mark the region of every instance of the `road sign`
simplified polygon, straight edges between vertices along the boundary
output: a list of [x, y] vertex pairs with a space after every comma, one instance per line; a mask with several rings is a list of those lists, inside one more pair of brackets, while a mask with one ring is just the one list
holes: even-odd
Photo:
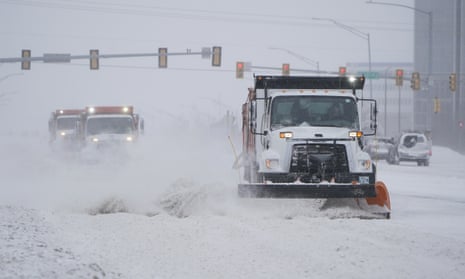
[[357, 75], [362, 75], [367, 79], [379, 79], [380, 74], [378, 73], [380, 72], [366, 71], [361, 71], [357, 72]]
[[61, 53], [44, 53], [43, 56], [43, 62], [46, 63], [67, 63], [71, 62], [71, 54]]
[[201, 52], [201, 58], [204, 59], [209, 59], [211, 57], [212, 53], [212, 49], [208, 47], [202, 47]]

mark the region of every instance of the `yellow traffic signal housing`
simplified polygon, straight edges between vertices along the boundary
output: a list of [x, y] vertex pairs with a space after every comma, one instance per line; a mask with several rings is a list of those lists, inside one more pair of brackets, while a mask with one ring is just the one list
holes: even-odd
[[457, 74], [453, 73], [451, 75], [450, 73], [449, 80], [449, 85], [450, 91], [455, 92], [456, 90], [456, 75]]
[[158, 64], [159, 68], [167, 68], [167, 48], [159, 48], [158, 51]]
[[420, 90], [420, 76], [419, 72], [414, 72], [412, 73], [411, 84], [411, 88], [414, 90]]
[[434, 113], [439, 113], [441, 109], [440, 99], [437, 97], [435, 97], [434, 100], [434, 107], [433, 109]]
[[93, 70], [98, 70], [99, 68], [99, 50], [97, 49], [92, 49], [89, 51], [90, 59], [90, 69]]
[[[21, 62], [21, 69], [24, 70], [30, 70], [31, 66], [31, 61], [29, 60], [31, 56], [31, 50], [23, 49], [22, 51], [22, 55], [21, 55], [23, 60]], [[29, 58], [28, 60], [24, 60], [25, 58]]]
[[395, 79], [396, 77], [395, 82], [396, 86], [402, 86], [403, 84], [403, 76], [404, 74], [403, 69], [396, 69], [396, 74]]
[[236, 62], [236, 78], [239, 79], [243, 79], [244, 75], [244, 66], [245, 68], [244, 62]]
[[221, 62], [222, 48], [217, 46], [216, 46], [212, 48], [213, 55], [212, 56], [212, 66], [216, 67], [220, 67], [221, 66]]
[[282, 64], [282, 75], [285, 76], [289, 76], [290, 74], [290, 64], [286, 63], [284, 64]]

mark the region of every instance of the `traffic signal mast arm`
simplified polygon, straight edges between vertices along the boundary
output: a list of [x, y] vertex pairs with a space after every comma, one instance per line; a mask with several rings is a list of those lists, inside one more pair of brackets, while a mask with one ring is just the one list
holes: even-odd
[[[102, 54], [94, 55], [99, 50], [90, 50], [95, 52], [93, 54], [91, 53], [83, 55], [73, 55], [65, 53], [55, 53], [43, 54], [43, 56], [39, 56], [33, 57], [30, 50], [22, 50], [22, 57], [4, 58], [0, 58], [0, 63], [15, 63], [19, 62], [22, 63], [34, 61], [41, 61], [51, 63], [68, 63], [72, 60], [87, 59], [114, 58], [148, 57], [156, 57], [161, 54], [156, 52], [150, 53], [136, 53], [114, 54]], [[196, 55], [200, 55], [204, 58], [210, 58], [213, 52], [214, 58], [214, 66], [221, 66], [221, 56], [221, 47], [214, 47], [212, 52], [212, 48], [205, 47], [200, 51], [192, 51], [189, 49], [183, 52], [166, 52], [165, 56], [175, 56]]]

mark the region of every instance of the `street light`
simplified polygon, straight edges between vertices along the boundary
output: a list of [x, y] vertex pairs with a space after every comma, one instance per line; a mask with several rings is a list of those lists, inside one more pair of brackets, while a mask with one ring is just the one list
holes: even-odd
[[[393, 3], [385, 2], [375, 2], [372, 0], [370, 0], [365, 3], [370, 4], [376, 4], [381, 5], [394, 6], [409, 9], [415, 12], [423, 14], [428, 16], [428, 60], [426, 81], [428, 96], [432, 90], [431, 90], [430, 86], [430, 81], [432, 73], [432, 60], [433, 62], [432, 52], [433, 46], [432, 48], [433, 41], [432, 43], [433, 27], [433, 16], [432, 11], [427, 11], [410, 6], [402, 4]], [[418, 95], [414, 97], [413, 109], [414, 113], [414, 126], [417, 126], [416, 113], [417, 111], [426, 115], [418, 118], [424, 118], [425, 129], [432, 128], [432, 119], [428, 115], [427, 111], [423, 109], [415, 108], [421, 104], [415, 99], [420, 98], [425, 98]], [[425, 101], [431, 104], [430, 98], [426, 98]]]
[[[313, 20], [328, 21], [345, 30], [361, 38], [367, 40], [368, 44], [368, 59], [369, 69], [370, 75], [372, 70], [371, 55], [371, 48], [370, 35], [369, 33], [365, 33], [355, 28], [341, 23], [329, 18], [312, 18]], [[373, 98], [372, 93], [372, 83], [370, 78], [370, 98]]]
[[432, 11], [426, 11], [406, 5], [393, 3], [383, 2], [375, 2], [371, 0], [366, 2], [368, 4], [372, 4], [385, 5], [401, 7], [413, 10], [413, 11], [428, 15], [428, 21], [429, 19], [428, 28], [428, 81], [432, 73], [432, 21], [433, 23], [432, 16]]

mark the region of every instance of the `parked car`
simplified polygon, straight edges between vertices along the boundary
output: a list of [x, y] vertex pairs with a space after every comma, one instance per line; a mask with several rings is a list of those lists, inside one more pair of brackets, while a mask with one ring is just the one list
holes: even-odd
[[364, 149], [370, 155], [373, 160], [384, 160], [388, 159], [389, 153], [392, 148], [393, 148], [394, 144], [394, 138], [382, 137], [377, 137], [373, 138], [370, 138], [366, 141]]
[[429, 166], [429, 160], [432, 154], [432, 145], [430, 140], [423, 133], [415, 132], [404, 132], [398, 139], [395, 143], [393, 148], [390, 150], [387, 161], [391, 164], [398, 164], [402, 161], [416, 161], [418, 166]]

